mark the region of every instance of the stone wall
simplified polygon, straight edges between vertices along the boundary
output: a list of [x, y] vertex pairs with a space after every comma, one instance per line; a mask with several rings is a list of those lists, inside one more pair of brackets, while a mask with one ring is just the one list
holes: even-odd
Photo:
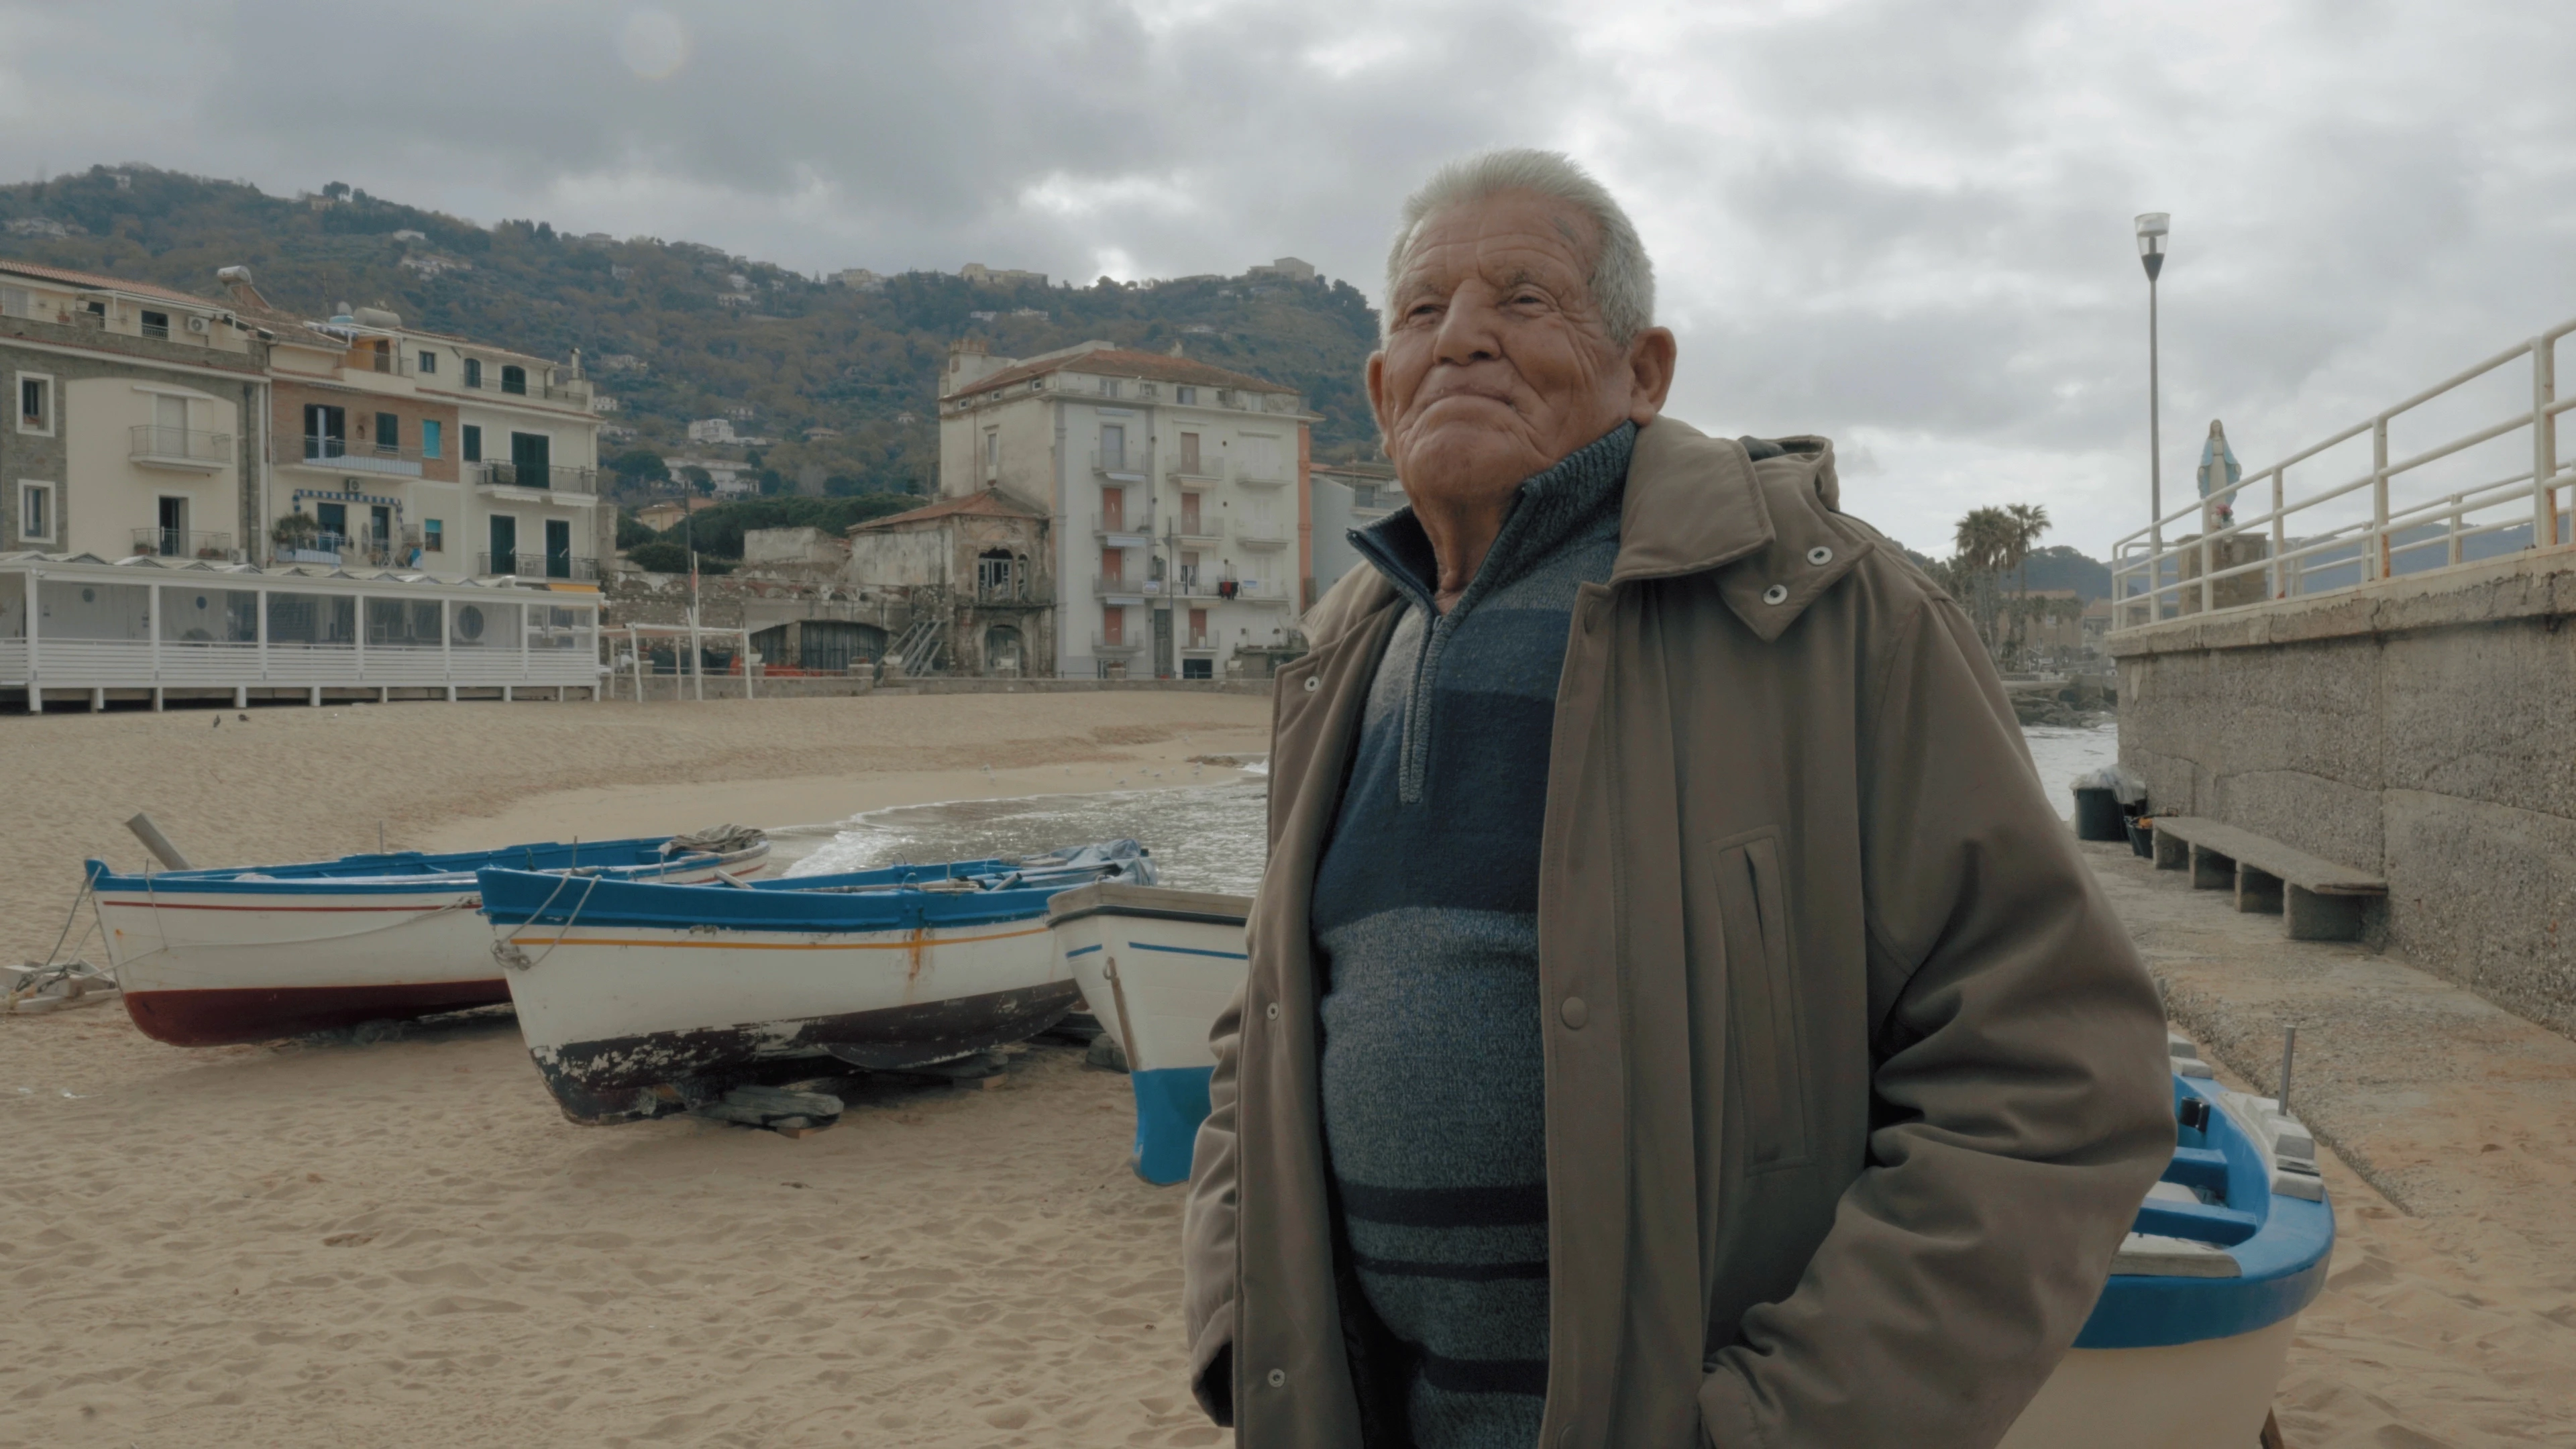
[[2399, 577], [2355, 590], [2131, 630], [2110, 641], [2121, 671], [2121, 761], [2146, 782], [2154, 812], [2209, 816], [2388, 879], [2390, 895], [2368, 918], [2369, 940], [2558, 1031], [2576, 1032], [2576, 627], [2576, 550], [2560, 548]]

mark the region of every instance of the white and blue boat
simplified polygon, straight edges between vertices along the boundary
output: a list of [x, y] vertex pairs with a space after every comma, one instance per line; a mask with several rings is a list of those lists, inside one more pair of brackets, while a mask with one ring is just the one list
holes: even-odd
[[494, 850], [437, 854], [394, 851], [280, 865], [122, 874], [96, 859], [85, 865], [110, 959], [136, 1027], [159, 1041], [190, 1046], [244, 1042], [498, 1003], [509, 999], [477, 909], [477, 872], [489, 866], [608, 879], [691, 882], [749, 875], [762, 867], [771, 845], [759, 831], [730, 827], [693, 836], [521, 844]]
[[2172, 1162], [2146, 1199], [2114, 1262], [2109, 1282], [2071, 1350], [2003, 1441], [2004, 1449], [2166, 1449], [2170, 1446], [2252, 1446], [2265, 1437], [2298, 1315], [2322, 1290], [2331, 1258], [2335, 1226], [2309, 1131], [2273, 1099], [2220, 1088], [2190, 1042], [2171, 1037], [2178, 1143]]
[[[2298, 1315], [2323, 1288], [2335, 1229], [2310, 1132], [2274, 1100], [2220, 1088], [2189, 1041], [2170, 1042], [2178, 1146], [2115, 1258], [2112, 1275], [2074, 1345], [2003, 1442], [2005, 1449], [2176, 1449], [2180, 1446], [2255, 1446], [2265, 1430]], [[1128, 1057], [1136, 1106], [1132, 1168], [1149, 1183], [1186, 1181], [1197, 1128], [1208, 1110], [1212, 1024], [1245, 980], [1247, 898], [1102, 883], [1065, 893], [1050, 902], [1049, 919], [1057, 949], [1101, 1024]]]
[[567, 1118], [587, 1126], [641, 1120], [699, 1107], [735, 1085], [811, 1068], [814, 1077], [849, 1067], [893, 1071], [931, 1066], [1037, 1034], [1067, 1015], [1081, 995], [1048, 938], [1047, 900], [1071, 886], [1100, 881], [1152, 881], [1153, 861], [1134, 841], [1115, 841], [1018, 860], [990, 859], [714, 886], [662, 886], [492, 870], [481, 876], [482, 909], [500, 936], [495, 946], [530, 1054]]
[[1247, 967], [1245, 934], [1250, 898], [1119, 883], [1100, 883], [1063, 893], [1049, 903], [1049, 925], [1062, 960], [1103, 1029], [1118, 1043], [1127, 1061], [1137, 1113], [1131, 1165], [1148, 1182], [1166, 1186], [1187, 1179], [1196, 1130], [1207, 1114], [1214, 1059], [1209, 1042], [1210, 1025], [1242, 985]]

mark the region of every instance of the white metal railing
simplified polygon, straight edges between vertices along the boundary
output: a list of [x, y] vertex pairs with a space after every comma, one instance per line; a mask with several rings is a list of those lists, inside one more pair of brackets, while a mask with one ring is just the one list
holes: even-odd
[[1234, 519], [1234, 534], [1239, 541], [1249, 546], [1260, 547], [1285, 546], [1287, 535], [1284, 524], [1271, 520], [1253, 517]]
[[[2572, 318], [2265, 468], [2243, 474], [2233, 491], [2238, 500], [2269, 498], [2263, 512], [2221, 520], [2215, 500], [2194, 499], [2113, 545], [2113, 634], [2189, 613], [2255, 606], [2219, 603], [2220, 586], [2228, 580], [2262, 575], [2265, 603], [2361, 586], [2417, 569], [2460, 563], [2478, 540], [2529, 531], [2523, 547], [2551, 547], [2567, 541], [2569, 511], [2561, 509], [2560, 492], [2576, 487], [2576, 470], [2558, 459], [2557, 418], [2576, 403], [2556, 396], [2554, 358], [2558, 341], [2576, 331]], [[2444, 399], [2463, 400], [2469, 386], [2525, 358], [2530, 362], [2530, 404], [2403, 457], [2391, 458], [2390, 425]], [[2446, 493], [2403, 489], [2430, 478], [2433, 466], [2527, 430], [2528, 463], [2498, 477], [2480, 472]], [[2294, 495], [2289, 473], [2330, 450], [2366, 437], [2372, 450], [2369, 468], [2357, 476]], [[2239, 538], [2262, 543], [2264, 557], [2235, 562]], [[2168, 544], [2165, 531], [2174, 524], [2198, 525], [2199, 534]], [[2326, 516], [2330, 506], [2349, 499], [2343, 511], [2367, 514], [2337, 522]], [[2313, 532], [2291, 533], [2290, 521], [2303, 515]], [[2438, 562], [2420, 558], [2439, 548]]]
[[137, 424], [130, 427], [130, 459], [143, 462], [174, 462], [186, 465], [216, 468], [230, 462], [231, 434], [151, 424]]

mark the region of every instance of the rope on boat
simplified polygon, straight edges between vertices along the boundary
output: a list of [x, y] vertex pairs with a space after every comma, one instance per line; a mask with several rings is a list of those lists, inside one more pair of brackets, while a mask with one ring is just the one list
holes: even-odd
[[0, 1014], [16, 1014], [21, 1003], [43, 996], [50, 988], [65, 986], [67, 999], [87, 995], [92, 984], [114, 990], [117, 984], [113, 972], [103, 971], [76, 954], [98, 927], [94, 916], [91, 929], [74, 946], [74, 957], [65, 961], [62, 954], [72, 924], [78, 919], [82, 903], [91, 898], [95, 879], [85, 874], [53, 948], [42, 963], [30, 962], [20, 968], [11, 968], [15, 981], [5, 993], [0, 993]]
[[[585, 889], [554, 939], [532, 961], [521, 948], [515, 934], [504, 938], [496, 935], [492, 950], [495, 961], [507, 970], [527, 971], [542, 963], [562, 942], [576, 923], [602, 876], [584, 876]], [[558, 883], [527, 923], [534, 924], [547, 912], [574, 877], [568, 874], [559, 877]]]

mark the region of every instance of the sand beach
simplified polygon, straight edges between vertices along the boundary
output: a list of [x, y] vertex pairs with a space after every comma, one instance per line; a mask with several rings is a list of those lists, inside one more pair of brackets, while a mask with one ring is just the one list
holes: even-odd
[[[505, 1012], [453, 1019], [365, 1046], [329, 1037], [188, 1052], [147, 1041], [114, 1008], [0, 1020], [0, 1445], [1189, 1445], [1221, 1442], [1187, 1398], [1179, 1309], [1179, 1191], [1146, 1187], [1127, 1171], [1128, 1087], [1068, 1046], [1028, 1045], [990, 1087], [870, 1088], [834, 1129], [800, 1140], [682, 1118], [599, 1130], [566, 1124], [544, 1092]], [[1140, 692], [630, 705], [438, 705], [61, 715], [0, 721], [17, 786], [0, 806], [0, 951], [42, 957], [61, 924], [86, 853], [137, 864], [124, 816], [145, 809], [200, 863], [301, 859], [388, 844], [434, 848], [690, 828], [726, 819], [769, 826], [832, 821], [894, 804], [1182, 784], [1193, 757], [1263, 749], [1266, 699]], [[2330, 1288], [2302, 1322], [2281, 1413], [2297, 1447], [2527, 1444], [2576, 1437], [2576, 1287], [2567, 1237], [2514, 1198], [2510, 1173], [2467, 1174], [2438, 1215], [2400, 1205], [2328, 1155], [2343, 1236]], [[2568, 1141], [2558, 1098], [2507, 1083], [2479, 1100], [2476, 1142]], [[2223, 954], [2155, 919], [2176, 971]], [[2518, 1071], [2542, 1082], [2557, 1060], [2532, 1046]]]

